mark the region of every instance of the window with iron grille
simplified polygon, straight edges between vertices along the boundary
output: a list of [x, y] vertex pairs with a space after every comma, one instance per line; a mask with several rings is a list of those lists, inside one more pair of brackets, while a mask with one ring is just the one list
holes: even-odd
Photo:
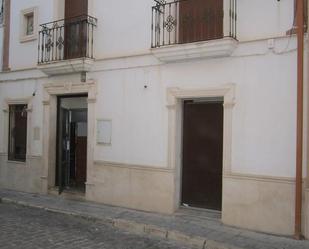
[[9, 131], [8, 160], [13, 161], [18, 161], [25, 162], [26, 160], [27, 137], [27, 105], [23, 104], [18, 104], [16, 105], [9, 105]]

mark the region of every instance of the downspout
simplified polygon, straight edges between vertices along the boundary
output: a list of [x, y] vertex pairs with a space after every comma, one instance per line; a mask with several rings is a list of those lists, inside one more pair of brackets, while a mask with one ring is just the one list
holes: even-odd
[[9, 50], [10, 44], [10, 24], [11, 6], [11, 0], [4, 0], [4, 23], [3, 38], [3, 42], [2, 61], [2, 71], [10, 71], [9, 62], [9, 54], [10, 48]]
[[297, 0], [297, 45], [297, 107], [297, 128], [296, 161], [296, 177], [295, 200], [295, 239], [302, 239], [302, 180], [302, 170], [303, 162], [302, 164], [303, 154], [303, 92], [303, 83], [304, 75], [303, 77], [304, 57], [304, 0]]

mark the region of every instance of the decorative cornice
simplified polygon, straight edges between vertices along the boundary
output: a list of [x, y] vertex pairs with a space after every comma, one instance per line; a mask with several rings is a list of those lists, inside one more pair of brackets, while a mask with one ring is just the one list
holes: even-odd
[[40, 155], [27, 155], [26, 158], [28, 159], [37, 160], [41, 160], [42, 158], [42, 156]]
[[[265, 182], [276, 182], [290, 184], [295, 184], [295, 178], [291, 177], [283, 177], [275, 176], [257, 175], [250, 174], [236, 173], [224, 173], [223, 178], [237, 179], [240, 180], [251, 180]], [[302, 180], [305, 181], [305, 179]]]
[[87, 72], [91, 71], [91, 69], [94, 63], [94, 59], [79, 58], [78, 59], [74, 59], [61, 61], [52, 62], [44, 64], [40, 64], [37, 68], [46, 74], [51, 76], [56, 75], [68, 74], [73, 73]]
[[32, 112], [32, 98], [34, 97], [30, 96], [32, 97], [22, 98], [15, 98], [17, 99], [11, 98], [6, 98], [4, 101], [4, 105], [2, 109], [4, 113], [9, 111], [9, 105], [23, 104], [27, 105], [27, 107], [26, 111], [28, 112]]
[[55, 95], [69, 93], [80, 93], [87, 92], [92, 88], [96, 86], [96, 85], [95, 81], [91, 80], [90, 81], [84, 82], [80, 82], [72, 83], [74, 82], [58, 83], [48, 83], [44, 85], [44, 88], [46, 92], [52, 95]]
[[50, 105], [49, 99], [49, 95], [53, 95], [74, 94], [78, 94], [87, 93], [88, 97], [87, 102], [90, 103], [96, 103], [96, 97], [97, 93], [96, 82], [93, 80], [89, 80], [86, 82], [80, 82], [72, 83], [74, 82], [60, 83], [48, 83], [44, 85], [44, 89], [47, 94], [47, 95], [43, 101], [43, 105], [47, 106]]
[[232, 83], [229, 84], [221, 85], [200, 89], [195, 89], [173, 88], [168, 88], [167, 91], [167, 106], [171, 106], [176, 105], [177, 101], [177, 99], [196, 98], [218, 97], [224, 97], [224, 105], [226, 105], [226, 107], [233, 107], [235, 104], [235, 92], [236, 84]]
[[164, 167], [160, 167], [145, 165], [138, 165], [122, 163], [106, 161], [96, 160], [94, 160], [94, 164], [98, 166], [109, 167], [123, 168], [135, 170], [149, 171], [158, 172], [172, 173], [175, 171], [172, 169]]
[[17, 104], [29, 104], [33, 97], [28, 97], [26, 98], [6, 98], [5, 101], [8, 105]]
[[165, 62], [169, 62], [182, 61], [190, 59], [204, 58], [227, 57], [231, 55], [238, 45], [238, 41], [232, 38], [226, 38], [214, 40], [198, 42], [185, 44], [181, 44], [169, 46], [165, 46], [158, 48], [153, 48], [151, 51], [155, 57], [156, 57], [161, 61]]

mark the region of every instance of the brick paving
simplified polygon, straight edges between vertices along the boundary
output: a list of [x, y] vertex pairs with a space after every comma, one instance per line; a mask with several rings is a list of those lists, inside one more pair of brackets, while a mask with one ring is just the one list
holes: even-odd
[[[39, 210], [41, 209], [64, 214], [67, 214], [69, 220], [74, 218], [69, 216], [81, 217], [105, 224], [110, 224], [114, 227], [122, 229], [138, 235], [150, 235], [153, 237], [161, 238], [160, 243], [166, 242], [167, 240], [176, 241], [182, 245], [193, 245], [198, 248], [203, 249], [309, 249], [309, 241], [296, 241], [290, 238], [270, 235], [260, 233], [226, 226], [220, 222], [215, 215], [212, 217], [202, 212], [191, 210], [181, 210], [173, 215], [166, 215], [144, 212], [89, 202], [65, 199], [57, 196], [32, 194], [18, 192], [5, 190], [0, 190], [0, 200], [6, 203], [13, 203], [29, 207], [35, 207]], [[162, 245], [158, 247], [152, 247], [143, 243], [142, 247], [132, 247], [133, 248], [170, 248]], [[64, 224], [63, 232], [65, 233], [67, 228], [73, 227]], [[131, 247], [120, 247], [106, 247], [111, 249], [116, 248], [126, 249]], [[178, 245], [178, 249], [183, 248]], [[88, 249], [93, 247], [84, 247]]]
[[102, 248], [113, 249], [142, 249], [146, 248], [153, 249], [182, 249], [189, 248], [162, 239], [152, 238], [148, 236], [142, 236], [130, 234], [119, 230], [111, 226], [106, 225], [93, 220], [88, 220], [73, 216], [50, 212], [45, 210], [18, 206], [11, 204], [0, 203], [0, 248], [28, 249], [45, 248], [43, 249], [55, 248], [76, 249], [81, 248], [90, 249], [94, 248], [98, 249]]

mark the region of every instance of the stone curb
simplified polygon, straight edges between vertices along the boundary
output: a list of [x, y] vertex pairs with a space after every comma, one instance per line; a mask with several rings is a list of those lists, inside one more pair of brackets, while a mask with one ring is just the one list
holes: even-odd
[[116, 219], [103, 217], [101, 218], [96, 217], [77, 212], [63, 210], [54, 208], [50, 208], [46, 207], [36, 204], [32, 204], [27, 202], [15, 200], [9, 198], [5, 198], [0, 197], [0, 203], [16, 204], [20, 206], [41, 209], [49, 212], [56, 213], [73, 216], [85, 219], [94, 221], [98, 221], [106, 225], [110, 225], [116, 228], [130, 232], [139, 235], [147, 235], [176, 242], [181, 244], [185, 244], [200, 249], [245, 249], [238, 247], [232, 246], [225, 243], [218, 242], [201, 237], [197, 236], [191, 236], [182, 232], [177, 231], [173, 230], [168, 230], [165, 228], [157, 226], [147, 224], [139, 223], [133, 221], [122, 219]]

